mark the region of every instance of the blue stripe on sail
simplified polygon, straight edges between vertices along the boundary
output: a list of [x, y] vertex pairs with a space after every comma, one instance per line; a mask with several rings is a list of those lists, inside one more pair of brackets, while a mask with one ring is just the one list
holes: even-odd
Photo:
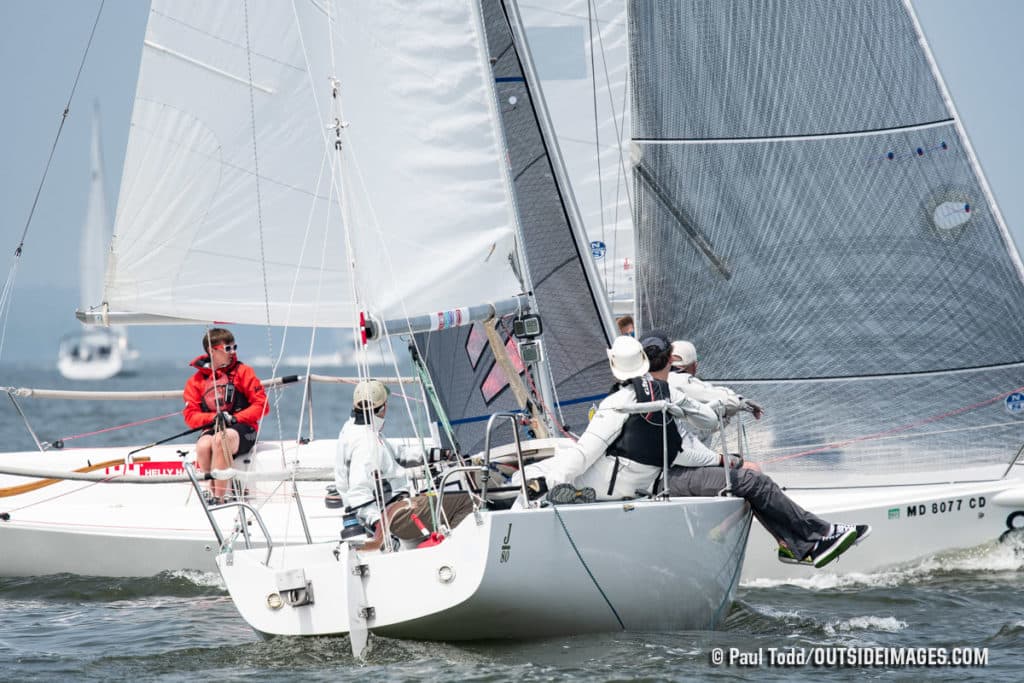
[[522, 77], [497, 77], [494, 81], [498, 83], [511, 82], [525, 82], [525, 79]]
[[[586, 396], [559, 402], [558, 406], [564, 406], [588, 402], [590, 401], [601, 400], [605, 398], [608, 394], [600, 394], [598, 395]], [[490, 418], [490, 414], [470, 417], [450, 421], [451, 425], [465, 424], [470, 423], [483, 421]], [[517, 413], [522, 413], [525, 411], [513, 411]]]

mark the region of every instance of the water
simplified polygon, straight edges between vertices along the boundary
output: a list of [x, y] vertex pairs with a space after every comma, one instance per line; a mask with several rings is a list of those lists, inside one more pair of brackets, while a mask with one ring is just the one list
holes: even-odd
[[[825, 674], [844, 678], [1020, 681], [1024, 673], [1024, 553], [1013, 545], [994, 545], [928, 559], [885, 572], [839, 578], [818, 574], [797, 582], [757, 581], [740, 586], [736, 603], [721, 629], [715, 632], [625, 633], [557, 638], [525, 643], [443, 644], [373, 638], [366, 661], [354, 662], [346, 638], [260, 640], [237, 614], [216, 573], [172, 572], [145, 579], [90, 578], [70, 575], [0, 579], [0, 681], [65, 680], [237, 680], [391, 681], [400, 680], [534, 681], [815, 680]], [[983, 667], [862, 667], [768, 666], [770, 647], [782, 653], [836, 653], [839, 648], [988, 648], [988, 665]], [[63, 438], [178, 410], [179, 402], [112, 403], [23, 400], [22, 405], [43, 439]], [[170, 389], [182, 385], [189, 373], [183, 366], [148, 366], [137, 376], [93, 385], [66, 383], [49, 369], [0, 366], [0, 384], [16, 386], [124, 389]], [[179, 416], [68, 442], [68, 446], [144, 443], [184, 430]], [[315, 388], [316, 436], [333, 437], [347, 409], [351, 388], [319, 385]], [[0, 410], [0, 435], [8, 449], [31, 449], [33, 442], [10, 406]], [[764, 663], [750, 667], [710, 664], [715, 648], [745, 653], [764, 652]], [[299, 392], [289, 391], [279, 406], [283, 429], [294, 434]], [[351, 368], [319, 368], [322, 374], [351, 374]], [[398, 434], [403, 426], [389, 414], [388, 431]], [[871, 552], [869, 541], [855, 552]]]

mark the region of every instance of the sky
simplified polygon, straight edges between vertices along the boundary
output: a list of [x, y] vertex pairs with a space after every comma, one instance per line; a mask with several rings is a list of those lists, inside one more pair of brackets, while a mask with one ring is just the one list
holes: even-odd
[[[78, 304], [78, 244], [88, 196], [90, 131], [93, 102], [99, 102], [109, 208], [114, 212], [148, 7], [144, 0], [107, 0], [28, 232], [16, 277], [0, 363], [55, 360], [59, 336], [79, 328], [73, 314]], [[0, 128], [3, 144], [0, 156], [0, 249], [5, 279], [15, 262], [13, 255], [25, 226], [101, 0], [0, 0]], [[947, 85], [1005, 219], [1018, 245], [1024, 245], [1024, 195], [1019, 186], [1024, 148], [1024, 132], [1021, 127], [1024, 44], [1018, 34], [1024, 23], [1024, 3], [1017, 0], [915, 0], [914, 6]], [[189, 359], [195, 354], [202, 328], [136, 327], [129, 332], [133, 344], [142, 350], [144, 359]], [[242, 344], [252, 334], [252, 344], [267, 348], [264, 330], [236, 331]]]

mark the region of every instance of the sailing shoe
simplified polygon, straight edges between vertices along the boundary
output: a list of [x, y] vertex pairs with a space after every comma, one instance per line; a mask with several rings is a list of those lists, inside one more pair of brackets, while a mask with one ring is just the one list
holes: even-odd
[[570, 484], [564, 483], [556, 486], [548, 492], [547, 499], [550, 503], [557, 505], [581, 503], [592, 503], [596, 501], [596, 493], [594, 489], [590, 487], [586, 487], [582, 489], [577, 489]]
[[788, 564], [812, 565], [813, 561], [808, 556], [801, 560], [797, 558], [791, 549], [784, 545], [779, 545], [777, 554], [779, 561]]
[[838, 557], [857, 541], [857, 529], [854, 525], [838, 524], [833, 524], [829, 534], [818, 541], [809, 554], [816, 568], [822, 568]]
[[857, 537], [856, 542], [855, 540], [854, 545], [858, 545], [865, 539], [869, 536], [872, 530], [871, 526], [867, 524], [856, 525]]

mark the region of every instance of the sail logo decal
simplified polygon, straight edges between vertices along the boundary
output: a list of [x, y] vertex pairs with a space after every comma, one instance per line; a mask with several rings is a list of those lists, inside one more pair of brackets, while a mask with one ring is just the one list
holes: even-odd
[[1024, 393], [1016, 392], [1007, 396], [1004, 402], [1006, 411], [1012, 415], [1019, 416], [1024, 414]]
[[600, 260], [605, 257], [607, 249], [605, 242], [601, 241], [592, 241], [590, 244], [592, 255], [596, 260]]
[[506, 563], [509, 561], [511, 549], [510, 541], [511, 531], [511, 522], [508, 525], [506, 534], [502, 541], [500, 552], [499, 563]]
[[129, 463], [126, 470], [123, 464], [105, 468], [105, 474], [112, 475], [120, 475], [130, 473], [137, 474], [138, 476], [169, 475], [179, 475], [183, 474], [183, 467], [181, 461], [165, 461], [161, 462], [149, 462]]

